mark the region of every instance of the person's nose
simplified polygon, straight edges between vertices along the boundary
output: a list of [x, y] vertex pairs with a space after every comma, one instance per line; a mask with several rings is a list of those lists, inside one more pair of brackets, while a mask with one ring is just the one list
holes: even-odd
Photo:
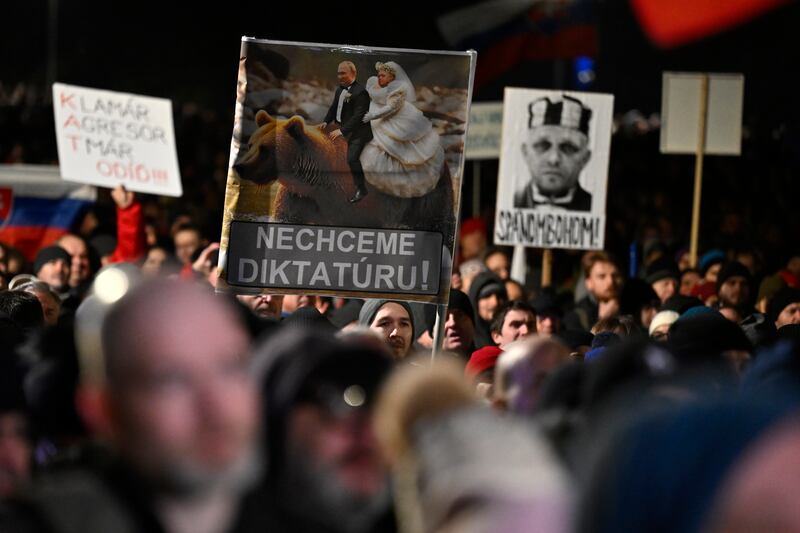
[[561, 158], [558, 150], [554, 147], [547, 152], [546, 157], [548, 163], [552, 166], [560, 166]]
[[519, 336], [526, 336], [529, 334], [530, 330], [527, 324], [524, 324], [520, 326], [519, 331]]
[[451, 328], [455, 327], [455, 321], [454, 316], [452, 313], [448, 313], [447, 318], [445, 324], [445, 328]]

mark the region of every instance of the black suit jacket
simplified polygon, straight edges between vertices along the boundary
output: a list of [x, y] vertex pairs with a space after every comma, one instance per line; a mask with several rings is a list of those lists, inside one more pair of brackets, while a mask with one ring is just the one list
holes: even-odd
[[[558, 206], [573, 211], [591, 211], [592, 195], [578, 184], [570, 202]], [[542, 205], [551, 205], [549, 204], [538, 203], [533, 200], [531, 185], [529, 183], [525, 188], [515, 193], [513, 206], [516, 208], [533, 208]]]
[[[372, 139], [372, 132], [370, 124], [362, 122], [364, 116], [368, 112], [371, 100], [368, 93], [364, 87], [355, 80], [349, 89], [350, 95], [349, 100], [343, 103], [341, 115], [341, 131], [348, 142], [355, 140], [361, 140], [365, 143]], [[325, 117], [324, 122], [330, 124], [336, 120], [336, 114], [339, 98], [344, 88], [340, 86], [336, 89], [333, 101]]]

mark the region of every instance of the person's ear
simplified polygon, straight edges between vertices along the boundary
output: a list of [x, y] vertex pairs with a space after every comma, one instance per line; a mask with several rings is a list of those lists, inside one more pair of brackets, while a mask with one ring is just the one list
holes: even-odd
[[587, 149], [584, 154], [581, 162], [581, 166], [582, 168], [587, 164], [591, 157], [591, 150]]
[[501, 334], [497, 332], [490, 332], [490, 335], [492, 339], [495, 344], [499, 345], [502, 338]]

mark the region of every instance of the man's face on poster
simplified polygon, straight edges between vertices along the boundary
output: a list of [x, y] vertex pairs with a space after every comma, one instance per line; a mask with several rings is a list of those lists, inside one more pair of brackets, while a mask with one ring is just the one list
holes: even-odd
[[583, 133], [575, 129], [557, 125], [541, 125], [528, 130], [526, 139], [522, 146], [522, 152], [531, 174], [531, 178], [536, 184], [540, 193], [548, 196], [559, 197], [564, 195], [571, 189], [577, 185], [579, 176], [590, 157], [591, 153], [588, 147], [588, 137]]

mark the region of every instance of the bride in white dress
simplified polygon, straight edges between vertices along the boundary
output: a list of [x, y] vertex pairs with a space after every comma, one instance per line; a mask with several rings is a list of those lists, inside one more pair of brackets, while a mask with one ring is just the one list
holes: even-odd
[[364, 118], [364, 122], [370, 121], [374, 139], [365, 146], [360, 158], [367, 182], [378, 190], [391, 195], [408, 198], [422, 196], [434, 189], [439, 179], [444, 159], [444, 153], [439, 136], [423, 113], [413, 105], [415, 94], [413, 85], [403, 69], [396, 62], [376, 63], [377, 76], [370, 77], [365, 84], [371, 100], [369, 111]]

